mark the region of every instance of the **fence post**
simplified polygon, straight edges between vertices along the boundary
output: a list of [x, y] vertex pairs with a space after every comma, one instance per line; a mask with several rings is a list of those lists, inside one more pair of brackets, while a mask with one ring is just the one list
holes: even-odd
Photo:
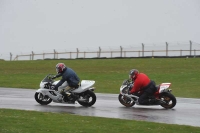
[[190, 55], [191, 57], [192, 49], [192, 42], [190, 40]]
[[123, 49], [121, 45], [120, 47], [120, 57], [122, 57], [122, 49]]
[[182, 56], [182, 48], [180, 51], [180, 56]]
[[194, 49], [194, 59], [196, 56], [196, 49]]
[[34, 60], [34, 52], [32, 50], [32, 60]]
[[112, 59], [112, 54], [113, 52], [111, 50], [111, 57]]
[[152, 59], [154, 56], [154, 50], [152, 50]]
[[12, 59], [12, 53], [10, 53], [10, 62]]
[[43, 53], [43, 61], [45, 57], [45, 53]]
[[144, 44], [142, 42], [142, 57], [144, 57]]
[[54, 60], [56, 57], [56, 50], [54, 48]]
[[168, 43], [166, 41], [166, 56], [168, 56]]
[[71, 58], [71, 51], [70, 53], [70, 60]]
[[77, 54], [76, 58], [78, 58], [79, 51], [77, 47]]
[[99, 49], [98, 58], [100, 58], [101, 50], [100, 46]]

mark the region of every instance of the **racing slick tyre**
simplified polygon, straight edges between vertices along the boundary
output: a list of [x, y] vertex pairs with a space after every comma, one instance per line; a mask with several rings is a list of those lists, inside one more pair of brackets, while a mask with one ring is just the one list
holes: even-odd
[[135, 105], [135, 102], [131, 100], [125, 96], [121, 94], [119, 94], [118, 99], [121, 104], [127, 107], [131, 107]]
[[87, 91], [80, 95], [82, 96], [79, 96], [83, 99], [85, 99], [85, 101], [81, 101], [77, 100], [79, 104], [83, 106], [88, 107], [92, 106], [96, 101], [96, 96], [94, 92], [90, 90]]
[[43, 105], [47, 105], [52, 102], [52, 99], [50, 98], [46, 95], [45, 96], [41, 93], [36, 92], [35, 95], [35, 99], [39, 104]]
[[169, 93], [163, 93], [160, 97], [161, 100], [165, 102], [165, 104], [161, 104], [161, 106], [167, 109], [169, 109], [173, 108], [176, 104], [177, 101], [176, 100], [175, 96], [173, 94]]

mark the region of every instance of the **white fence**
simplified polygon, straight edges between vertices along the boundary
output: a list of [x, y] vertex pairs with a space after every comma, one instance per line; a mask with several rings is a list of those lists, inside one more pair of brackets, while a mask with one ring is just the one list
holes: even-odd
[[140, 46], [127, 46], [121, 47], [123, 46], [118, 47], [118, 49], [113, 49], [107, 50], [100, 47], [96, 50], [90, 51], [92, 50], [85, 51], [81, 51], [81, 50], [77, 48], [76, 51], [71, 51], [59, 52], [54, 49], [52, 52], [49, 52], [37, 53], [33, 51], [29, 54], [22, 54], [18, 55], [13, 59], [12, 58], [12, 53], [10, 53], [10, 60], [36, 60], [41, 59], [41, 60], [48, 59], [67, 59], [86, 58], [107, 58], [126, 57], [154, 57], [158, 56], [162, 57], [181, 56], [188, 56], [193, 57], [200, 56], [200, 44], [190, 41], [184, 44], [177, 43], [176, 45], [171, 44], [167, 42], [165, 44], [161, 45], [154, 44], [152, 45], [147, 45], [142, 43]]

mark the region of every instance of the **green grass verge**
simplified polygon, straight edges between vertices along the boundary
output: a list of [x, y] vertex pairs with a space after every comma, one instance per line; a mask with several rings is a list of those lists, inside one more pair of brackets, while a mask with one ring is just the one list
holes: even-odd
[[200, 98], [200, 88], [199, 84], [200, 74], [200, 58], [153, 58], [155, 59], [149, 58], [142, 59], [136, 58], [132, 58], [128, 59], [87, 59], [65, 60], [48, 60], [26, 61], [0, 61], [0, 87], [6, 87], [23, 88], [38, 89], [40, 81], [44, 78], [44, 76], [50, 73], [55, 74], [55, 65], [60, 62], [64, 63], [68, 66], [75, 70], [81, 79], [89, 79], [97, 81], [95, 85], [97, 89], [96, 92], [103, 93], [110, 93], [119, 94], [119, 88], [123, 80], [128, 78], [128, 74], [129, 70], [133, 68], [137, 68], [141, 72], [145, 73], [158, 84], [164, 82], [171, 82], [172, 84], [171, 88], [174, 95], [179, 97], [196, 98]]
[[67, 114], [49, 113], [30, 111], [9, 110], [5, 109], [0, 109], [0, 133], [56, 133], [110, 133], [123, 133], [127, 132], [144, 133], [200, 133], [200, 128], [196, 127], [180, 125], [164, 124], [147, 122], [143, 121], [125, 120], [109, 118], [91, 117], [79, 116]]

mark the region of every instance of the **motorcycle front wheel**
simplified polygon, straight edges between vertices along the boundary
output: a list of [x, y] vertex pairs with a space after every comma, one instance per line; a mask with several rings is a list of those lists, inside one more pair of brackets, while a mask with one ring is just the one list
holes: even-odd
[[82, 98], [87, 100], [85, 101], [78, 101], [79, 104], [83, 106], [88, 107], [92, 106], [96, 101], [96, 96], [94, 92], [89, 90], [87, 91], [82, 94], [81, 95]]
[[121, 94], [119, 94], [118, 99], [121, 104], [127, 107], [131, 107], [136, 104], [135, 103], [135, 102], [130, 100], [125, 96]]
[[166, 104], [161, 104], [161, 106], [167, 109], [169, 109], [173, 108], [176, 104], [176, 99], [174, 95], [170, 93], [165, 93], [161, 95], [160, 98], [162, 101], [166, 102]]
[[50, 98], [46, 95], [45, 96], [41, 93], [36, 92], [35, 95], [35, 99], [39, 104], [43, 105], [47, 105], [52, 102], [52, 99]]

